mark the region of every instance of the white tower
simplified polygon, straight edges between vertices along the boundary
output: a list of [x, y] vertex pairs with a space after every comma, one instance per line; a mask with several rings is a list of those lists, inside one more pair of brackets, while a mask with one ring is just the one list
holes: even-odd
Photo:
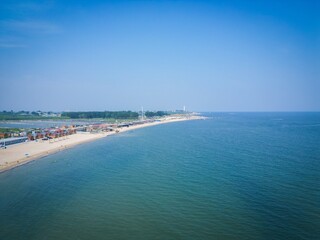
[[143, 122], [144, 118], [143, 106], [141, 108], [141, 119]]
[[183, 111], [186, 112], [186, 106], [183, 106]]

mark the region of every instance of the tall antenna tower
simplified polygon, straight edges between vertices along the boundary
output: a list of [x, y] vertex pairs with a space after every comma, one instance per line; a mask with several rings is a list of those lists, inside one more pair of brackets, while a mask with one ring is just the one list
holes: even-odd
[[141, 120], [143, 121], [144, 120], [144, 116], [143, 105], [141, 108]]

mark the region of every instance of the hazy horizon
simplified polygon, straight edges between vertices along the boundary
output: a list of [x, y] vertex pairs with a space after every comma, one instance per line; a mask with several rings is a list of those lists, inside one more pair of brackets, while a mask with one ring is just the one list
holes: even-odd
[[[207, 111], [187, 110], [186, 108], [186, 112], [205, 113], [231, 113], [229, 114], [238, 113], [320, 113], [320, 111], [314, 110], [316, 111]], [[15, 110], [17, 111], [11, 110], [0, 110], [0, 112], [6, 111], [7, 112], [13, 111], [14, 112], [28, 111], [29, 112], [36, 112], [40, 111], [45, 113], [48, 112], [58, 113], [67, 112], [91, 112], [118, 111], [124, 111], [141, 112], [141, 109], [127, 109], [107, 110], [109, 109], [103, 110], [59, 110], [55, 111], [49, 110], [40, 110], [42, 109], [34, 110], [26, 110], [23, 109], [19, 110]], [[168, 111], [168, 112], [172, 111], [172, 112], [176, 111], [180, 111], [183, 109], [144, 109], [144, 112], [148, 111], [152, 112], [159, 111]]]
[[182, 109], [185, 105], [187, 110], [202, 112], [309, 112], [320, 111], [320, 43], [319, 1], [243, 1], [233, 0], [221, 2], [217, 1], [64, 1], [59, 0], [45, 1], [15, 1], [3, 0], [0, 5], [0, 80], [2, 92], [0, 99], [0, 109], [19, 111], [103, 111], [126, 110], [139, 111], [142, 105], [145, 110], [171, 110]]

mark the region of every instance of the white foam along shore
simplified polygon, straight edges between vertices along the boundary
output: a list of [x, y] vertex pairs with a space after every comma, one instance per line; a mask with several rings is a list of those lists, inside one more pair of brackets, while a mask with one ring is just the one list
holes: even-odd
[[197, 116], [179, 117], [170, 117], [164, 118], [159, 121], [150, 122], [137, 125], [133, 125], [128, 127], [118, 128], [118, 131], [95, 133], [78, 133], [64, 137], [59, 138], [49, 141], [34, 141], [26, 142], [8, 146], [6, 149], [0, 149], [0, 173], [5, 171], [27, 163], [29, 162], [43, 157], [72, 147], [76, 145], [91, 141], [119, 133], [146, 127], [153, 126], [166, 123], [182, 121], [203, 119], [203, 117]]

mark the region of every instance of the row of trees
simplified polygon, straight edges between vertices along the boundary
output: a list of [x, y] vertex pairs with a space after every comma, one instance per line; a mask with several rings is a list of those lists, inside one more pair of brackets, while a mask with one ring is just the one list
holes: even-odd
[[136, 119], [140, 116], [139, 115], [137, 112], [127, 111], [105, 111], [101, 112], [96, 111], [92, 112], [66, 112], [62, 113], [61, 117], [67, 117], [73, 119], [88, 118], [86, 119], [97, 118], [104, 118], [123, 119]]
[[[130, 111], [105, 111], [101, 112], [97, 111], [92, 111], [94, 112], [63, 112], [61, 116], [66, 118], [77, 119], [85, 118], [89, 119], [94, 118], [100, 118], [119, 119], [136, 119], [139, 117], [139, 113]], [[143, 114], [148, 118], [153, 117], [159, 117], [164, 116], [169, 114], [163, 111], [156, 111], [154, 112], [148, 111]]]
[[[68, 118], [75, 119], [88, 119], [97, 118], [120, 119], [138, 119], [140, 113], [131, 111], [94, 111], [90, 112], [63, 112], [61, 116], [62, 119]], [[41, 116], [36, 112], [32, 112], [22, 111], [18, 112], [8, 111], [0, 112], [0, 120], [27, 120], [48, 119], [42, 116]], [[159, 117], [164, 116], [169, 114], [163, 111], [147, 111], [143, 114], [148, 118], [155, 117]], [[54, 119], [59, 119], [59, 117], [54, 117]]]
[[12, 112], [14, 111], [9, 112], [3, 111], [4, 112], [0, 112], [0, 120], [34, 120], [43, 119], [43, 117], [38, 114], [39, 113], [33, 112], [29, 113], [29, 114], [17, 112]]
[[146, 117], [159, 117], [164, 116], [169, 114], [163, 111], [157, 111], [153, 112], [149, 111], [146, 111], [145, 114]]
[[[39, 113], [37, 113], [42, 111], [34, 112], [36, 111], [25, 111], [21, 110], [23, 111], [14, 112], [13, 110], [9, 111], [5, 111], [5, 110], [1, 112], [0, 111], [0, 115], [34, 115], [39, 116]], [[49, 112], [47, 113], [51, 113], [53, 112]]]

